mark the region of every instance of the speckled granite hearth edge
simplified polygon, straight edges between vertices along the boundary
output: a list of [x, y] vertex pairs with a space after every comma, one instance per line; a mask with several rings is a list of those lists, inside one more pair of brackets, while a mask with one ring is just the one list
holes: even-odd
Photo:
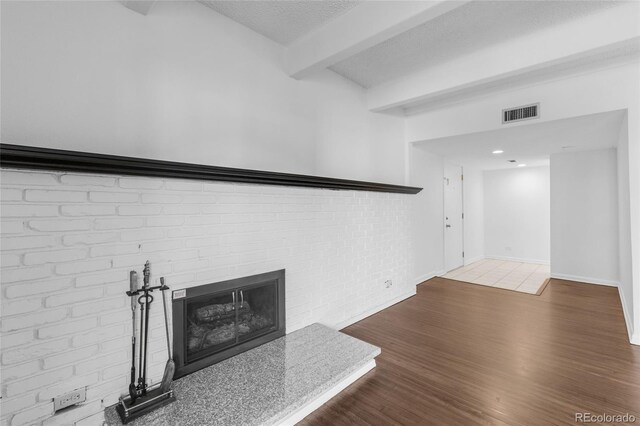
[[[283, 337], [196, 372], [172, 383], [177, 397], [175, 402], [129, 423], [133, 425], [273, 425], [295, 422], [362, 375], [374, 365], [374, 358], [381, 353], [379, 348], [319, 324], [313, 324]], [[105, 410], [106, 423], [110, 425], [122, 424], [113, 406]]]

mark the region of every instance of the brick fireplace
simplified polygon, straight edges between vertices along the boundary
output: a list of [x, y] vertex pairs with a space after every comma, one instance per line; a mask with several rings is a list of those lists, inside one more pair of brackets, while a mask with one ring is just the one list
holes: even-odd
[[[161, 275], [172, 290], [185, 289], [286, 268], [286, 321], [287, 333], [317, 322], [340, 328], [415, 293], [415, 283], [411, 278], [411, 197], [400, 194], [299, 188], [91, 174], [2, 169], [2, 189], [2, 421], [19, 424], [32, 422], [95, 424], [101, 418], [104, 407], [113, 405], [127, 388], [130, 353], [131, 326], [129, 301], [126, 295], [130, 270], [140, 271], [146, 259], [152, 262], [152, 284], [156, 286]], [[161, 379], [166, 359], [166, 346], [161, 308], [151, 312], [149, 379], [155, 384]], [[54, 415], [52, 398], [76, 388], [86, 388], [86, 403]], [[387, 289], [383, 282], [392, 279], [394, 285]]]

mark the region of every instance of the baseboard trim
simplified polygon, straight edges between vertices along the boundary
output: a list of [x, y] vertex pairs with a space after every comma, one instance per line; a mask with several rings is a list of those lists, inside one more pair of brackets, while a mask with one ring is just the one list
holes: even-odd
[[412, 286], [412, 290], [394, 298], [389, 301], [368, 310], [364, 312], [339, 323], [334, 325], [329, 325], [336, 330], [340, 330], [364, 319], [389, 307], [402, 301], [415, 295], [416, 294], [416, 290], [415, 286]]
[[415, 278], [414, 279], [415, 286], [421, 284], [430, 279], [444, 274], [444, 271], [433, 271], [426, 274], [421, 275]]
[[590, 277], [578, 276], [566, 274], [550, 273], [551, 278], [580, 282], [588, 284], [593, 284], [614, 287], [618, 287], [619, 283], [616, 281], [606, 280]]
[[375, 359], [371, 359], [371, 360], [354, 372], [342, 380], [333, 387], [325, 392], [315, 399], [309, 402], [295, 412], [291, 414], [277, 423], [278, 425], [287, 426], [292, 426], [296, 424], [346, 388], [375, 367], [376, 365]]
[[537, 259], [518, 258], [514, 257], [500, 256], [496, 256], [492, 255], [490, 256], [486, 256], [483, 258], [488, 259], [501, 260], [518, 262], [529, 263], [541, 264], [545, 265], [549, 265], [550, 263], [551, 262]]
[[478, 256], [473, 258], [467, 259], [465, 258], [464, 262], [464, 266], [466, 266], [475, 262], [485, 259], [485, 256]]
[[621, 287], [618, 286], [618, 291], [622, 307], [624, 319], [625, 319], [626, 326], [628, 333], [630, 342], [633, 343], [634, 337], [634, 329], [632, 319], [629, 312], [627, 308], [626, 299], [623, 292]]

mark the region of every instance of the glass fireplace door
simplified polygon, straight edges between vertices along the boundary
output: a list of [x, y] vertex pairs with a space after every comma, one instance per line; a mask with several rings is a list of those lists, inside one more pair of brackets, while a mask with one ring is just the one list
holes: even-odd
[[237, 343], [238, 337], [236, 302], [237, 291], [226, 291], [196, 298], [188, 301], [186, 305], [186, 361], [191, 362], [195, 360], [212, 354]]
[[272, 331], [277, 328], [278, 324], [277, 299], [277, 282], [274, 281], [253, 286], [244, 287], [237, 290], [238, 312], [238, 336], [240, 342], [248, 340], [265, 333]]
[[176, 368], [174, 378], [179, 378], [283, 336], [285, 335], [286, 318], [285, 313], [285, 272], [284, 269], [176, 290], [172, 291], [173, 347], [173, 355]]

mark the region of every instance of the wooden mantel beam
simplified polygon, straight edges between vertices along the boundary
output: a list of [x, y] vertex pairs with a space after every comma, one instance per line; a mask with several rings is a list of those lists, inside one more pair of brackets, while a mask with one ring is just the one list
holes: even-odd
[[234, 168], [160, 160], [45, 148], [0, 143], [0, 167], [9, 168], [77, 172], [101, 174], [129, 175], [151, 177], [233, 182], [266, 185], [290, 186], [339, 190], [347, 190], [413, 194], [420, 192], [422, 188], [381, 183], [350, 180], [316, 176]]

